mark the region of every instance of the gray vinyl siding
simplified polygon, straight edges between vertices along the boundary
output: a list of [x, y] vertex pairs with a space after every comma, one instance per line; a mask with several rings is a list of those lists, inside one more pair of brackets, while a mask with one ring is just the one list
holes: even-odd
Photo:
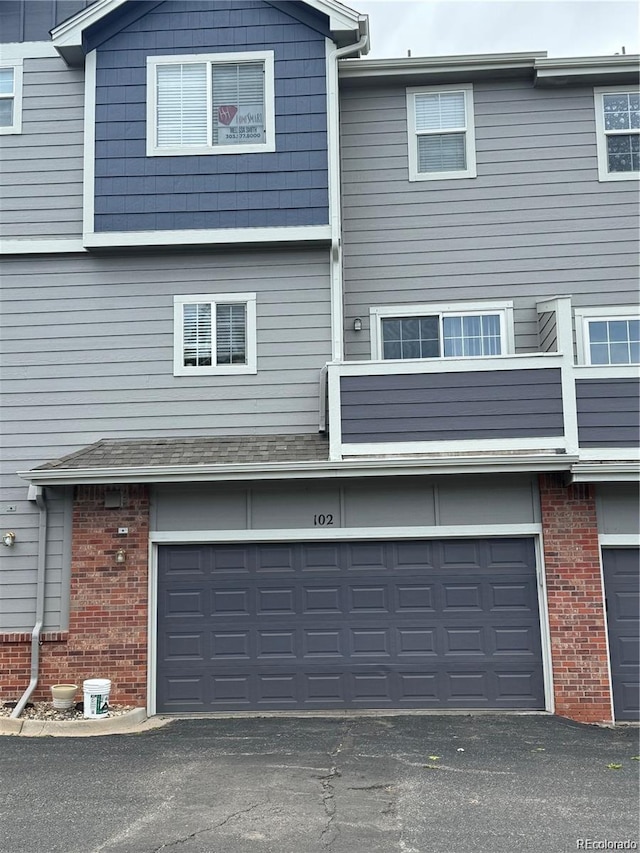
[[544, 370], [482, 371], [451, 373], [349, 377], [341, 377], [342, 442], [445, 441], [563, 435], [562, 394], [559, 369]]
[[[0, 609], [0, 630], [31, 629], [35, 584], [38, 511], [26, 501], [27, 483], [15, 474], [104, 438], [317, 432], [318, 425], [318, 385], [321, 368], [330, 358], [330, 311], [328, 255], [322, 250], [239, 251], [235, 252], [96, 257], [83, 255], [2, 259], [2, 315], [5, 326], [0, 337], [2, 365], [2, 520], [19, 535], [16, 546], [3, 562], [0, 578], [0, 601], [12, 601]], [[173, 376], [173, 295], [257, 292], [258, 375], [181, 377]], [[50, 585], [47, 606], [51, 625], [61, 605], [58, 588]], [[18, 503], [18, 514], [5, 514], [6, 506]]]
[[598, 484], [596, 488], [596, 496], [599, 534], [607, 534], [640, 535], [640, 494], [637, 483], [616, 483], [614, 484]]
[[581, 447], [637, 447], [640, 440], [640, 404], [638, 383], [636, 379], [622, 379], [608, 378], [603, 380], [597, 379], [577, 379], [576, 384], [576, 391], [579, 443]]
[[539, 522], [539, 502], [536, 476], [504, 474], [497, 477], [475, 475], [463, 478], [439, 477], [402, 477], [395, 480], [372, 478], [336, 483], [256, 484], [250, 487], [240, 484], [192, 484], [155, 486], [152, 491], [151, 523], [153, 531], [177, 531], [200, 530], [212, 531], [211, 539], [215, 542], [215, 531], [313, 528], [314, 515], [332, 513], [333, 528], [352, 528], [504, 524], [527, 524]]
[[0, 43], [16, 43], [34, 41], [48, 41], [50, 30], [88, 6], [94, 0], [26, 0], [4, 0], [0, 5]]
[[[477, 178], [409, 182], [405, 87], [398, 85], [367, 87], [342, 83], [341, 106], [346, 350], [348, 358], [370, 358], [369, 313], [370, 306], [513, 298], [515, 309], [516, 351], [524, 352], [539, 349], [535, 300], [571, 294], [574, 306], [632, 305], [637, 299], [638, 196], [635, 181], [598, 183], [593, 88], [534, 89], [526, 79], [474, 83]], [[353, 332], [353, 318], [363, 318], [364, 332]]]
[[37, 239], [64, 238], [81, 238], [82, 227], [83, 136], [84, 71], [67, 67], [61, 58], [24, 59], [22, 134], [0, 136], [0, 239], [30, 238]]

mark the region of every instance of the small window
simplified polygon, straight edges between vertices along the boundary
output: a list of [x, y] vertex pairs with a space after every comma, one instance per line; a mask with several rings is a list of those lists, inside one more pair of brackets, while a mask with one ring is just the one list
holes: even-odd
[[199, 295], [174, 298], [174, 375], [223, 374], [256, 373], [256, 294], [228, 294], [224, 295]]
[[0, 65], [0, 134], [21, 134], [22, 88], [22, 64]]
[[455, 306], [404, 306], [372, 309], [372, 357], [383, 359], [418, 359], [452, 357], [484, 357], [499, 356], [512, 350], [512, 309], [511, 305], [489, 306], [485, 309], [460, 306], [456, 310]]
[[640, 364], [640, 318], [618, 318], [594, 318], [585, 320], [587, 347], [587, 362], [592, 365]]
[[273, 52], [244, 54], [200, 55], [148, 58], [147, 79], [148, 88], [147, 135], [147, 154], [151, 156], [170, 155], [247, 153], [275, 151], [273, 77]]
[[411, 181], [476, 177], [475, 142], [473, 116], [473, 91], [470, 85], [450, 87], [411, 88], [407, 90], [409, 153], [409, 176]]
[[599, 177], [600, 181], [627, 180], [640, 178], [640, 91], [614, 87], [608, 89], [600, 88], [595, 90], [596, 127]]

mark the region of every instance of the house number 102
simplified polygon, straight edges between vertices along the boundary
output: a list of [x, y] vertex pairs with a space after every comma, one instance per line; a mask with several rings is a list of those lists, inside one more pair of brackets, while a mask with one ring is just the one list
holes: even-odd
[[314, 526], [329, 526], [334, 524], [333, 518], [333, 514], [315, 514], [314, 517]]

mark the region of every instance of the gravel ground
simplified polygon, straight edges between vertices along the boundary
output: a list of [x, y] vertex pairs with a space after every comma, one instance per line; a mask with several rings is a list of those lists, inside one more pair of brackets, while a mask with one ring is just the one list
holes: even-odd
[[[54, 709], [52, 702], [27, 703], [21, 715], [20, 719], [48, 721], [72, 721], [84, 719], [83, 702], [76, 703], [71, 709], [65, 710]], [[109, 705], [108, 717], [120, 716], [132, 710], [135, 706], [115, 705]], [[8, 702], [0, 706], [0, 717], [10, 717], [16, 703]]]

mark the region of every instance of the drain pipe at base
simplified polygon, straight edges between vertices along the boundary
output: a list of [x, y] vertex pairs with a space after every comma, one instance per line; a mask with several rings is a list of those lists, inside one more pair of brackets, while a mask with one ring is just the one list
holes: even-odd
[[46, 554], [47, 528], [47, 509], [43, 486], [29, 485], [28, 500], [36, 503], [39, 513], [37, 568], [36, 604], [35, 624], [32, 631], [31, 640], [31, 681], [9, 717], [13, 718], [19, 718], [38, 682], [40, 650], [40, 639], [44, 618]]

